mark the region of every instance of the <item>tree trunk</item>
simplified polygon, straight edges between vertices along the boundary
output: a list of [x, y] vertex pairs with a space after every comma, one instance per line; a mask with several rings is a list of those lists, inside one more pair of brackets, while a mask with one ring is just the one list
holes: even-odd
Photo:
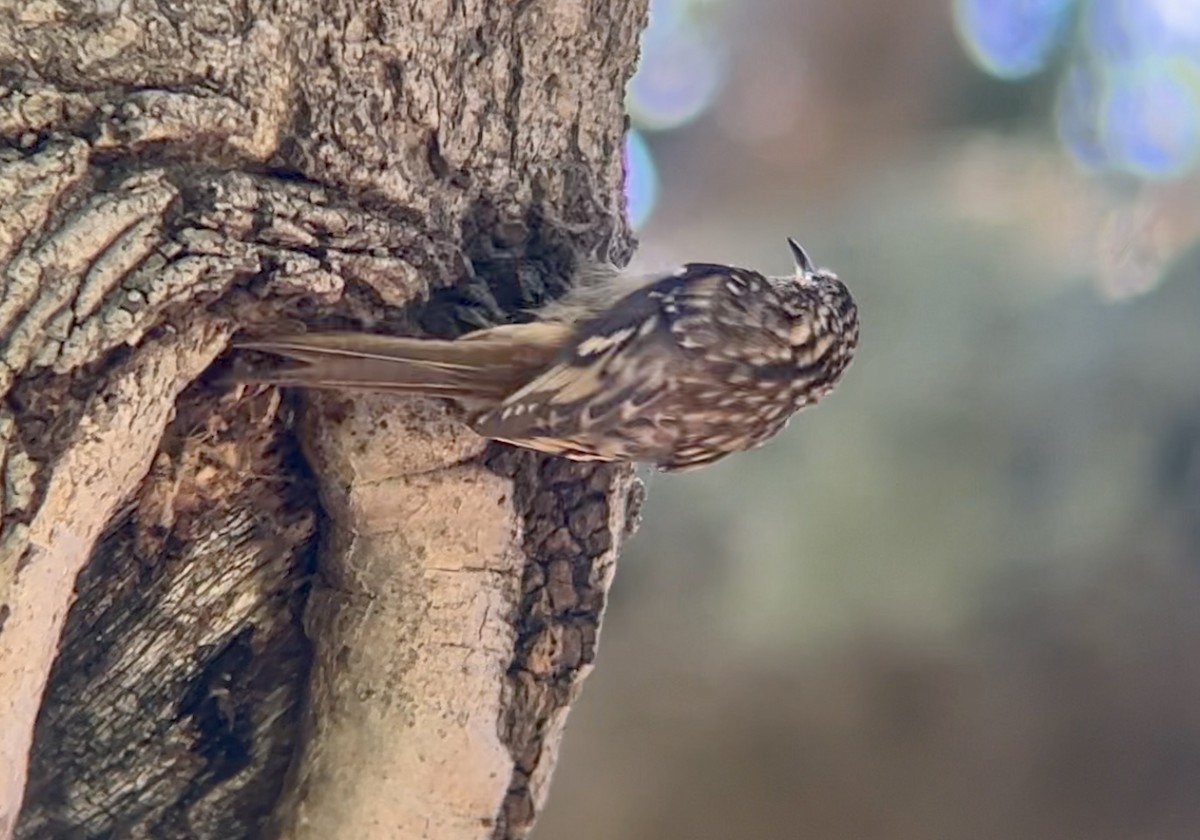
[[0, 839], [88, 837], [504, 838], [526, 836], [545, 795], [566, 713], [591, 662], [619, 542], [635, 519], [639, 487], [628, 468], [574, 464], [480, 442], [438, 402], [280, 392], [224, 385], [228, 339], [239, 329], [279, 330], [285, 320], [410, 333], [456, 334], [562, 293], [579, 255], [628, 260], [632, 242], [621, 216], [622, 95], [646, 13], [645, 0], [245, 0], [241, 2], [0, 0], [0, 336], [0, 431], [4, 484], [0, 549]]

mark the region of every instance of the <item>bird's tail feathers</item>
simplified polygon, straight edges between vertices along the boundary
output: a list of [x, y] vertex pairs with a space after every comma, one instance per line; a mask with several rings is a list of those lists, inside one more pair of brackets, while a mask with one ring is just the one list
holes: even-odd
[[538, 325], [515, 325], [477, 332], [457, 341], [398, 337], [358, 333], [316, 333], [236, 342], [236, 348], [271, 354], [293, 363], [254, 368], [236, 378], [279, 385], [493, 400], [499, 401], [545, 368], [559, 351], [558, 336], [535, 330]]

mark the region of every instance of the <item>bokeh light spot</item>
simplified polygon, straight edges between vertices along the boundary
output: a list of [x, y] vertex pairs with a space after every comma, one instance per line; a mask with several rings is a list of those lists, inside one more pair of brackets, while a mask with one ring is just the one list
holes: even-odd
[[1134, 173], [1153, 178], [1169, 178], [1187, 171], [1195, 163], [1200, 147], [1200, 98], [1178, 63], [1156, 62], [1140, 66], [1136, 72], [1121, 74], [1114, 82], [1106, 101], [1103, 116], [1103, 134], [1112, 156], [1122, 167]]
[[[1084, 33], [1086, 46], [1103, 61], [1109, 63], [1118, 63], [1134, 61], [1142, 57], [1145, 51], [1144, 40], [1136, 36], [1134, 22], [1137, 17], [1136, 12], [1131, 16], [1131, 6], [1124, 0], [1091, 0], [1086, 5], [1086, 13], [1084, 21]], [[1136, 0], [1142, 4], [1146, 0]]]
[[633, 121], [640, 127], [649, 130], [663, 130], [678, 127], [693, 120], [713, 104], [724, 75], [724, 54], [719, 45], [688, 17], [666, 11], [672, 4], [655, 3], [651, 10], [650, 24], [643, 33], [641, 62], [627, 89], [627, 108]]
[[625, 185], [626, 209], [629, 222], [634, 229], [640, 229], [648, 219], [657, 203], [658, 197], [658, 179], [657, 168], [650, 150], [643, 136], [636, 130], [630, 130], [625, 137], [624, 157], [626, 178]]
[[1083, 64], [1077, 63], [1070, 67], [1061, 83], [1056, 110], [1056, 122], [1060, 140], [1079, 162], [1090, 169], [1100, 169], [1109, 163], [1108, 152], [1100, 131], [1101, 113], [1104, 99], [1105, 85], [1097, 72]]
[[1128, 20], [1133, 39], [1137, 42], [1144, 53], [1184, 57], [1200, 63], [1200, 0], [1124, 0], [1128, 8]]
[[1008, 79], [1020, 79], [1034, 74], [1043, 68], [1059, 41], [1075, 0], [955, 0], [955, 17], [961, 39], [977, 63], [992, 75]]

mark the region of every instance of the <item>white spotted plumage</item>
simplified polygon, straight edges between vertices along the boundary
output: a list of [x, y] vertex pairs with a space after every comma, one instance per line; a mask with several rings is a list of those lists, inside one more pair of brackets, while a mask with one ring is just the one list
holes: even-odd
[[671, 470], [695, 467], [760, 444], [781, 430], [795, 412], [831, 391], [852, 359], [858, 338], [857, 308], [847, 289], [831, 272], [814, 269], [803, 250], [790, 239], [797, 270], [794, 277], [770, 278], [748, 269], [693, 262], [673, 273], [636, 280], [620, 274], [596, 274], [567, 298], [544, 309], [538, 321], [483, 330], [455, 341], [335, 334], [246, 342], [244, 346], [301, 361], [305, 366], [274, 371], [256, 378], [287, 384], [449, 396], [470, 406], [469, 424], [486, 437], [579, 460], [643, 461]]

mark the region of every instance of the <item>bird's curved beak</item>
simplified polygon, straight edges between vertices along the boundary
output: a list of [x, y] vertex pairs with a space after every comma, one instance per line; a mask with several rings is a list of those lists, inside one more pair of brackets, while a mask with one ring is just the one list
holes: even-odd
[[806, 278], [813, 272], [814, 268], [812, 261], [804, 249], [792, 238], [788, 236], [787, 241], [792, 252], [796, 268], [796, 272], [797, 278], [802, 279]]

